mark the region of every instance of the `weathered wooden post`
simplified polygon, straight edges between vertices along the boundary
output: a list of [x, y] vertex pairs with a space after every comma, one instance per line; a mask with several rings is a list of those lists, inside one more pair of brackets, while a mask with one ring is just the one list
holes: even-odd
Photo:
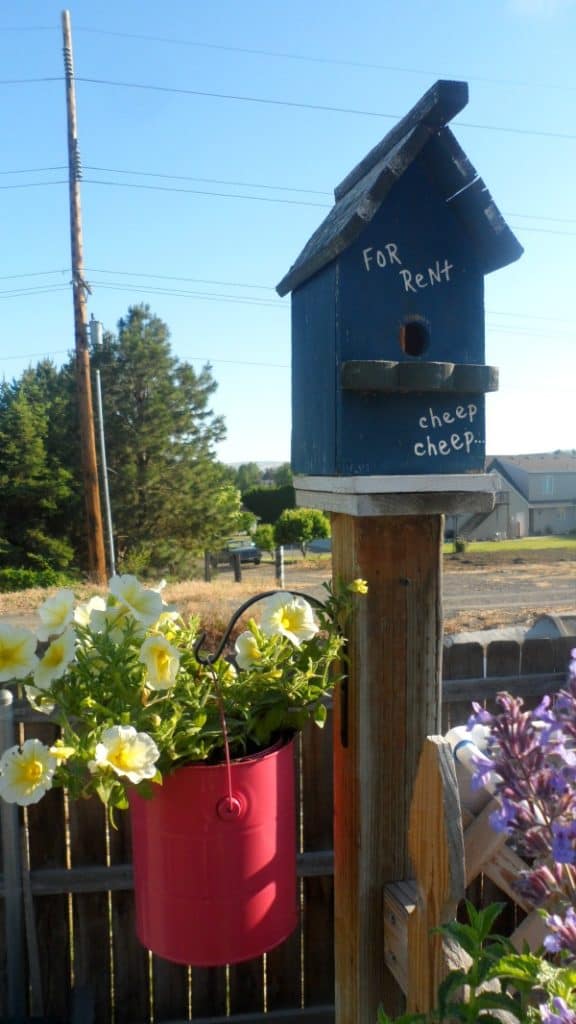
[[483, 475], [485, 454], [484, 393], [497, 388], [497, 370], [484, 365], [483, 275], [518, 258], [523, 251], [446, 124], [468, 101], [467, 83], [439, 81], [336, 188], [334, 206], [278, 287], [280, 295], [292, 292], [293, 356], [293, 413], [292, 458], [298, 504], [332, 512], [334, 577], [368, 579], [370, 595], [360, 603], [350, 639], [350, 673], [335, 702], [335, 939], [337, 1024], [370, 1024], [381, 1000], [390, 1013], [401, 1008], [399, 989], [384, 964], [382, 946], [382, 904], [385, 883], [410, 877], [407, 843], [409, 805], [419, 754], [425, 737], [439, 728], [441, 643], [441, 552], [444, 513], [491, 510], [494, 499], [489, 479]]

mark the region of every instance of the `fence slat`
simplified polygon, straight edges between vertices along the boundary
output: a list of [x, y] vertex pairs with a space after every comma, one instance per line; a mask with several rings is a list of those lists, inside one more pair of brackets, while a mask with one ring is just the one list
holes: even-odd
[[[149, 958], [147, 952], [138, 941], [135, 928], [135, 911], [133, 891], [120, 891], [110, 893], [115, 1016], [117, 1021], [146, 1021], [149, 1016], [150, 995], [149, 986]], [[117, 828], [108, 830], [109, 862], [108, 874], [116, 864], [122, 865], [131, 858], [129, 815], [117, 814]], [[180, 1013], [188, 1005], [184, 1002], [179, 1004], [175, 1012]]]
[[[333, 999], [334, 987], [334, 892], [332, 876], [304, 879], [304, 1000], [306, 1005], [329, 1002]], [[332, 712], [330, 712], [327, 721], [322, 731], [311, 723], [303, 733], [303, 814], [304, 846], [305, 852], [327, 849], [333, 846], [333, 775]]]
[[[81, 893], [73, 896], [73, 964], [75, 984], [89, 988], [93, 995], [96, 1021], [100, 1024], [108, 1024], [113, 1021], [112, 988], [112, 952], [110, 938], [109, 902], [107, 893]], [[95, 864], [106, 865], [107, 857], [105, 819], [105, 808], [95, 797], [89, 800], [71, 802], [69, 810], [70, 824], [71, 855], [72, 865]]]
[[[69, 1010], [71, 985], [69, 915], [68, 897], [62, 895], [53, 897], [32, 897], [32, 912], [27, 921], [28, 968], [30, 973], [30, 1009], [32, 1013], [66, 1017]], [[65, 868], [67, 841], [65, 827], [64, 798], [61, 790], [52, 790], [38, 803], [27, 808], [26, 816], [30, 870], [55, 867]], [[49, 747], [59, 735], [55, 725], [45, 722], [25, 726], [25, 738], [37, 737]], [[38, 966], [40, 993], [37, 989], [31, 969], [35, 966], [33, 946], [36, 942], [39, 951]], [[50, 949], [50, 957], [45, 956], [45, 949]]]

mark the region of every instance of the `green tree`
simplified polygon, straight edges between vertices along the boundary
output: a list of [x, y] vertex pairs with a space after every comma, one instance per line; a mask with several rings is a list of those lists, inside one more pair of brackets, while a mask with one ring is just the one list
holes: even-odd
[[275, 541], [274, 529], [272, 525], [268, 524], [261, 524], [255, 530], [253, 538], [256, 545], [263, 550], [271, 553], [274, 551]]
[[273, 482], [275, 486], [279, 487], [292, 486], [293, 482], [293, 475], [290, 463], [286, 462], [277, 467], [270, 470], [270, 478]]
[[303, 555], [306, 555], [307, 547], [311, 540], [330, 537], [330, 524], [328, 518], [321, 510], [301, 508], [284, 510], [275, 525], [274, 530], [276, 543], [280, 545], [287, 544], [299, 544]]
[[261, 470], [257, 463], [253, 462], [240, 464], [235, 471], [235, 478], [234, 482], [243, 495], [247, 491], [259, 485], [262, 479], [263, 475]]
[[215, 445], [226, 436], [223, 419], [213, 413], [209, 404], [216, 388], [209, 364], [197, 373], [192, 366], [175, 358], [171, 351], [168, 327], [145, 306], [134, 306], [119, 323], [117, 337], [106, 332], [102, 346], [91, 351], [93, 367], [100, 368], [112, 512], [120, 564], [130, 558], [149, 563], [150, 567], [182, 573], [200, 550], [216, 547], [236, 526], [240, 511], [240, 494], [230, 483], [229, 471], [215, 459]]
[[250, 511], [263, 523], [274, 524], [284, 510], [294, 508], [295, 504], [295, 495], [293, 486], [285, 486], [283, 487], [261, 487], [252, 489], [243, 495], [243, 505]]
[[26, 567], [64, 569], [72, 562], [73, 548], [67, 537], [65, 509], [73, 493], [73, 474], [61, 464], [54, 450], [51, 437], [54, 425], [51, 416], [50, 390], [56, 384], [57, 374], [52, 364], [44, 363], [37, 371], [27, 370], [19, 381], [0, 385], [0, 491], [2, 498], [0, 509], [0, 561], [5, 565]]

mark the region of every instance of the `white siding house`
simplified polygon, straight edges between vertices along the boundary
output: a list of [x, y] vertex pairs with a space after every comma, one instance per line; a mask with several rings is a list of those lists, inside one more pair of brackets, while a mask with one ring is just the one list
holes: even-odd
[[561, 451], [552, 453], [489, 457], [485, 468], [497, 481], [496, 505], [492, 513], [447, 518], [447, 530], [453, 534], [476, 540], [512, 538], [530, 535], [567, 534], [576, 531], [576, 451], [568, 452]]

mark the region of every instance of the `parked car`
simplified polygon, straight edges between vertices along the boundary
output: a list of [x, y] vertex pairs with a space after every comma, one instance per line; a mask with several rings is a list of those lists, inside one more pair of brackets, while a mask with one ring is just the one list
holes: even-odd
[[262, 559], [262, 552], [260, 548], [252, 543], [241, 543], [231, 542], [222, 549], [211, 556], [213, 565], [220, 565], [231, 564], [234, 555], [239, 555], [241, 564], [246, 564], [251, 563], [259, 566]]

